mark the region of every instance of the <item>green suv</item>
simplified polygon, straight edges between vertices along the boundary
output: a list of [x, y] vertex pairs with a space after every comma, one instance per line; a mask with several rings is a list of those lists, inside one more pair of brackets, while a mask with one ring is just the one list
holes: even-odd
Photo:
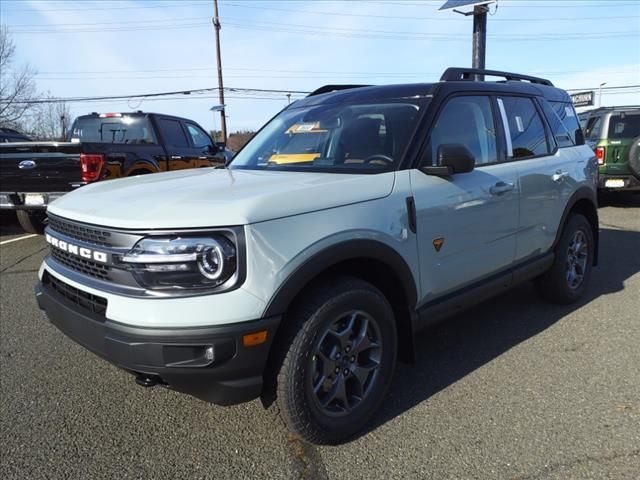
[[599, 164], [599, 176], [598, 189], [607, 191], [622, 190], [631, 190], [640, 191], [640, 106], [621, 106], [619, 107], [605, 107], [581, 113], [579, 117], [585, 136], [586, 143], [594, 149]]

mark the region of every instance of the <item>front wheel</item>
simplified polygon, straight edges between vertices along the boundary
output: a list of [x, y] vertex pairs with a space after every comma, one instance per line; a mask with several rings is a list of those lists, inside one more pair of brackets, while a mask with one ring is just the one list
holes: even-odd
[[41, 234], [44, 232], [46, 216], [46, 212], [43, 210], [17, 210], [16, 212], [18, 221], [25, 232], [35, 234]]
[[278, 372], [276, 402], [281, 416], [288, 428], [305, 440], [313, 443], [334, 444], [346, 439], [362, 429], [378, 408], [385, 395], [394, 372], [397, 352], [397, 335], [393, 311], [383, 294], [371, 284], [355, 278], [341, 278], [314, 288], [291, 314], [289, 319], [291, 342], [284, 346], [283, 358]]
[[583, 215], [573, 214], [568, 218], [559, 241], [555, 249], [555, 259], [550, 269], [536, 280], [536, 286], [542, 297], [554, 303], [563, 304], [569, 304], [580, 298], [586, 289], [591, 272], [594, 258], [595, 244], [593, 233], [590, 223]]

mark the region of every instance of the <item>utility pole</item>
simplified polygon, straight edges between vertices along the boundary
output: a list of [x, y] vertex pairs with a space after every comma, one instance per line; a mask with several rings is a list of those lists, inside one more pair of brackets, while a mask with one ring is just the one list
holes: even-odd
[[[466, 16], [473, 16], [472, 51], [472, 68], [477, 69], [485, 69], [486, 49], [487, 19], [490, 4], [497, 2], [497, 0], [448, 0], [438, 10], [453, 10], [453, 12]], [[473, 10], [463, 11], [456, 9], [460, 7], [471, 7], [473, 4]], [[475, 80], [480, 81], [484, 81], [484, 75], [475, 75]]]
[[485, 69], [487, 21], [487, 13], [489, 9], [486, 5], [478, 5], [474, 7], [473, 14], [473, 36], [472, 59], [472, 68], [481, 69]]
[[218, 5], [217, 0], [213, 0], [214, 8], [214, 16], [212, 20], [214, 26], [216, 41], [217, 67], [218, 77], [219, 101], [222, 108], [220, 109], [221, 120], [221, 127], [222, 141], [226, 146], [227, 137], [226, 118], [224, 97], [224, 93], [222, 69], [221, 59], [220, 36], [221, 25], [219, 20]]

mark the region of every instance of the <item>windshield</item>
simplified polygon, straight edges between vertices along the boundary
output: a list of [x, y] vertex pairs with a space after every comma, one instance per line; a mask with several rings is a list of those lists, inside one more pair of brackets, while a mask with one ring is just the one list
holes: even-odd
[[71, 132], [71, 141], [93, 143], [136, 144], [157, 144], [153, 131], [148, 118], [140, 116], [124, 116], [120, 117], [111, 117], [107, 118], [93, 117], [80, 117], [74, 123]]
[[411, 98], [378, 101], [364, 104], [334, 104], [287, 109], [282, 112], [261, 130], [234, 159], [229, 168], [238, 169], [260, 169], [345, 172], [352, 173], [377, 173], [394, 169], [400, 160], [416, 124], [420, 110], [426, 106], [426, 98]]

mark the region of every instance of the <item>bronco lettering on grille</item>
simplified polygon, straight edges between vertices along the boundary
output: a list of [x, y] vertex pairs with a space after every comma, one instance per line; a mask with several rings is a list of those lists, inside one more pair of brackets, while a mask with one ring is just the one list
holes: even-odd
[[51, 246], [72, 254], [101, 263], [107, 263], [108, 259], [107, 253], [93, 250], [88, 248], [82, 247], [54, 237], [47, 233], [45, 236], [46, 240]]

